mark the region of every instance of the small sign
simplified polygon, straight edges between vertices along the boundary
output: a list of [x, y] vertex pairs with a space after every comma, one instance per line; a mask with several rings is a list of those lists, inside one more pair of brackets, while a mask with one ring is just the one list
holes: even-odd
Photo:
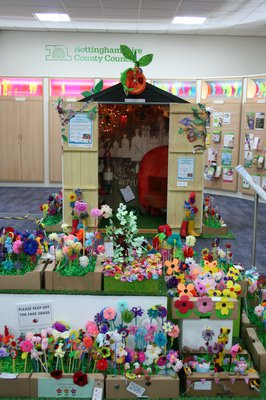
[[125, 188], [121, 188], [120, 191], [124, 199], [124, 200], [126, 203], [135, 199], [135, 196], [130, 186], [128, 184]]
[[6, 372], [0, 374], [0, 379], [9, 379], [11, 380], [16, 379], [19, 374], [17, 373], [4, 373]]
[[92, 400], [102, 400], [103, 396], [103, 388], [101, 387], [94, 387], [92, 398]]
[[177, 181], [177, 185], [175, 186], [180, 187], [187, 187], [188, 186], [188, 182], [181, 182]]
[[194, 383], [194, 390], [211, 390], [212, 388], [212, 381], [208, 380], [204, 381], [203, 383], [203, 381], [199, 381]]
[[108, 257], [112, 257], [114, 256], [113, 241], [106, 241], [105, 243], [104, 241], [105, 251], [105, 256]]
[[24, 303], [17, 303], [17, 307], [18, 319], [20, 328], [34, 329], [41, 327], [47, 327], [53, 323], [52, 314], [52, 301], [42, 301], [44, 302]]
[[130, 382], [128, 386], [127, 387], [127, 391], [131, 392], [132, 393], [138, 397], [142, 397], [142, 395], [144, 394], [145, 390], [146, 389], [141, 386], [133, 382]]
[[177, 158], [177, 181], [194, 181], [194, 158]]
[[90, 399], [92, 395], [93, 390], [94, 380], [89, 378], [87, 385], [83, 386], [79, 386], [73, 383], [73, 378], [63, 378], [59, 380], [52, 378], [38, 378], [38, 397], [66, 398], [85, 398]]

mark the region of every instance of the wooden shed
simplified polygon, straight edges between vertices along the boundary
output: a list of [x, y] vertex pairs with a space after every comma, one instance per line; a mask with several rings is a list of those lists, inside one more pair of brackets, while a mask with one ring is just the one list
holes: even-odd
[[[192, 117], [192, 105], [185, 100], [160, 89], [153, 85], [147, 83], [146, 88], [142, 94], [135, 96], [125, 93], [121, 83], [83, 99], [75, 104], [76, 116], [70, 120], [67, 128], [68, 134], [68, 143], [63, 144], [63, 184], [64, 222], [71, 225], [71, 209], [69, 203], [68, 196], [74, 189], [79, 188], [83, 191], [83, 199], [88, 203], [89, 209], [96, 207], [103, 202], [111, 206], [115, 212], [116, 203], [110, 205], [107, 199], [115, 198], [121, 202], [133, 193], [134, 198], [126, 203], [131, 207], [138, 207], [142, 212], [154, 215], [164, 211], [166, 221], [176, 232], [180, 227], [185, 214], [184, 207], [184, 201], [188, 199], [190, 192], [195, 192], [197, 206], [199, 210], [195, 219], [195, 227], [197, 231], [201, 231], [203, 191], [203, 172], [204, 166], [203, 151], [194, 151], [195, 145], [202, 144], [201, 138], [192, 143], [188, 141], [186, 135], [178, 133], [181, 119]], [[88, 132], [80, 143], [77, 138], [80, 134], [78, 126], [88, 129]], [[94, 119], [84, 118], [84, 112], [97, 109]], [[93, 220], [89, 217], [87, 226], [93, 226]], [[111, 164], [110, 171], [104, 171], [109, 161]], [[103, 185], [103, 176], [106, 181]], [[108, 175], [110, 179], [108, 184]]]

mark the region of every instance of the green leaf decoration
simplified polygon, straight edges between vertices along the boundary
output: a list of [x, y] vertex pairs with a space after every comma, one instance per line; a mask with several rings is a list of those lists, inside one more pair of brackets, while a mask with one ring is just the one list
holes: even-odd
[[206, 108], [204, 104], [198, 103], [198, 106], [204, 111], [206, 111]]
[[68, 356], [69, 358], [73, 358], [75, 356], [76, 352], [75, 350], [73, 351], [71, 351]]
[[137, 54], [135, 49], [134, 54], [134, 63], [138, 62], [137, 61]]
[[212, 314], [212, 312], [204, 313], [198, 312], [200, 311], [196, 308], [194, 308], [194, 313], [201, 318], [210, 318]]
[[128, 46], [124, 45], [120, 45], [120, 50], [122, 54], [125, 58], [134, 62], [135, 62], [135, 56], [131, 49]]
[[188, 310], [188, 312], [186, 313], [180, 313], [177, 308], [175, 311], [176, 312], [176, 316], [180, 319], [188, 318], [191, 314], [192, 312], [192, 310]]
[[80, 94], [84, 97], [88, 97], [92, 95], [94, 93], [91, 91], [85, 91]]
[[152, 61], [153, 57], [153, 54], [148, 54], [144, 56], [139, 59], [138, 62], [139, 66], [142, 67], [149, 65]]
[[68, 142], [68, 141], [67, 137], [63, 134], [61, 135], [64, 142]]
[[196, 119], [192, 121], [195, 125], [203, 125], [204, 123], [204, 121], [202, 119], [198, 118], [196, 118]]
[[103, 88], [103, 80], [99, 81], [95, 86], [93, 91], [95, 92], [93, 93], [99, 93]]
[[61, 128], [61, 132], [65, 132], [66, 130], [66, 128]]
[[216, 312], [216, 316], [219, 318], [224, 319], [228, 319], [230, 318], [232, 314], [232, 310], [229, 310], [229, 313], [227, 315], [223, 315], [221, 312], [221, 310], [215, 310]]
[[97, 112], [97, 106], [95, 106], [89, 111], [95, 113]]
[[130, 70], [134, 70], [134, 68], [129, 68], [125, 70], [121, 73], [120, 78], [120, 80], [125, 91], [131, 91], [135, 88], [128, 88], [126, 85], [127, 72]]
[[184, 132], [183, 128], [180, 127], [178, 131], [178, 134], [182, 134]]

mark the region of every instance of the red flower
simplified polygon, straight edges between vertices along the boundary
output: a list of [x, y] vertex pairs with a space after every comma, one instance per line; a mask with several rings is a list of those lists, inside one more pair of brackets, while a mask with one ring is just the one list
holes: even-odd
[[229, 249], [230, 247], [231, 249], [231, 245], [232, 244], [229, 243], [225, 244], [225, 247]]
[[57, 379], [61, 379], [63, 374], [62, 371], [63, 370], [54, 370], [50, 372], [50, 374], [53, 378]]
[[191, 301], [189, 301], [189, 296], [185, 295], [184, 295], [179, 298], [181, 299], [176, 300], [174, 306], [175, 304], [175, 306], [181, 314], [186, 314], [188, 311], [193, 309], [194, 305], [195, 304]]
[[182, 249], [183, 254], [185, 258], [193, 257], [194, 253], [194, 251], [192, 247], [184, 246]]
[[100, 359], [102, 360], [98, 360], [96, 363], [96, 369], [100, 371], [105, 371], [108, 367], [108, 361], [105, 359]]
[[73, 377], [73, 381], [76, 385], [80, 386], [84, 386], [88, 383], [88, 379], [87, 374], [82, 372], [83, 371], [78, 371], [74, 373]]

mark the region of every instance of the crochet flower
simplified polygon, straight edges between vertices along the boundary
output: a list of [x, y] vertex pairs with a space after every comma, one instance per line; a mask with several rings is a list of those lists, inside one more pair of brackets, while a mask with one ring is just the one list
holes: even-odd
[[174, 304], [176, 309], [178, 309], [179, 313], [184, 314], [186, 314], [188, 311], [193, 309], [194, 305], [195, 304], [191, 301], [189, 301], [189, 296], [185, 295], [184, 295], [179, 298], [181, 299], [176, 300]]
[[172, 331], [170, 332], [168, 332], [168, 336], [172, 338], [173, 338], [173, 339], [178, 337], [180, 333], [180, 327], [179, 329], [178, 325], [174, 325]]
[[190, 247], [193, 247], [196, 243], [196, 239], [193, 235], [190, 235], [186, 236], [186, 245]]
[[28, 340], [24, 340], [26, 341], [22, 341], [20, 344], [20, 348], [23, 352], [27, 352], [28, 353], [32, 350], [33, 346], [32, 342]]
[[31, 255], [35, 255], [37, 251], [39, 246], [37, 241], [34, 239], [27, 239], [23, 244], [23, 250], [25, 253], [26, 254]]
[[163, 323], [162, 326], [162, 330], [166, 333], [168, 333], [172, 331], [173, 329], [173, 327], [174, 325], [172, 321], [167, 321]]
[[189, 297], [193, 297], [196, 293], [195, 292], [194, 284], [190, 283], [191, 284], [186, 285], [182, 283], [179, 283], [177, 287], [179, 293], [179, 297], [185, 295]]
[[210, 272], [211, 274], [216, 273], [220, 270], [218, 268], [217, 265], [217, 260], [215, 260], [211, 262], [210, 262], [206, 260], [204, 260], [204, 264], [203, 269], [204, 272]]
[[258, 317], [262, 317], [264, 312], [264, 307], [261, 305], [259, 305], [255, 307], [254, 312]]
[[99, 330], [95, 322], [91, 321], [88, 321], [86, 324], [86, 329], [87, 333], [93, 337], [95, 337], [99, 334]]
[[158, 347], [162, 347], [166, 346], [167, 342], [167, 340], [166, 335], [162, 332], [157, 332], [156, 334], [155, 332], [154, 338], [154, 342]]
[[85, 256], [81, 256], [79, 259], [80, 266], [83, 268], [86, 268], [87, 267], [89, 263], [89, 259], [88, 257], [84, 255]]
[[102, 360], [98, 360], [96, 363], [96, 369], [103, 372], [104, 371], [108, 368], [108, 361], [105, 359], [100, 359]]
[[241, 286], [239, 284], [235, 283], [231, 280], [228, 280], [226, 284], [227, 288], [222, 291], [223, 295], [232, 298], [237, 298], [237, 293], [240, 293], [241, 291]]
[[112, 217], [112, 209], [107, 205], [102, 205], [101, 208], [101, 214], [103, 218], [107, 219], [111, 217]]
[[240, 271], [237, 269], [233, 267], [230, 267], [227, 273], [227, 276], [235, 281], [237, 281], [239, 279]]
[[157, 307], [155, 306], [151, 307], [151, 308], [147, 310], [147, 313], [150, 318], [155, 319], [158, 317], [159, 313], [159, 311]]
[[88, 383], [88, 379], [87, 374], [80, 371], [78, 371], [74, 373], [73, 377], [73, 381], [76, 385], [80, 386], [84, 386]]
[[165, 267], [167, 268], [166, 275], [171, 275], [175, 272], [179, 272], [179, 259], [173, 259], [172, 263], [170, 260], [165, 261]]
[[197, 300], [196, 305], [199, 312], [204, 314], [212, 311], [213, 307], [213, 303], [211, 298], [206, 296], [202, 296], [204, 297], [201, 297]]
[[95, 217], [96, 217], [96, 218], [101, 216], [101, 211], [97, 208], [92, 208], [90, 212], [91, 215]]
[[111, 307], [107, 308], [105, 308], [103, 312], [103, 316], [106, 320], [111, 321], [115, 320], [116, 316], [116, 311]]
[[51, 377], [53, 377], [55, 379], [61, 379], [63, 374], [62, 370], [54, 370], [50, 372]]
[[233, 308], [234, 308], [234, 304], [233, 302], [229, 300], [230, 299], [226, 297], [224, 298], [221, 299], [223, 300], [215, 302], [215, 309], [220, 311], [222, 315], [228, 315]]
[[214, 331], [209, 327], [208, 327], [203, 331], [202, 332], [202, 337], [208, 346], [208, 343], [212, 340], [215, 335]]
[[222, 293], [220, 290], [216, 289], [214, 290], [210, 290], [208, 291], [208, 295], [211, 297], [221, 297]]
[[20, 240], [15, 240], [17, 241], [13, 242], [13, 250], [15, 254], [20, 254], [22, 251], [23, 242]]

